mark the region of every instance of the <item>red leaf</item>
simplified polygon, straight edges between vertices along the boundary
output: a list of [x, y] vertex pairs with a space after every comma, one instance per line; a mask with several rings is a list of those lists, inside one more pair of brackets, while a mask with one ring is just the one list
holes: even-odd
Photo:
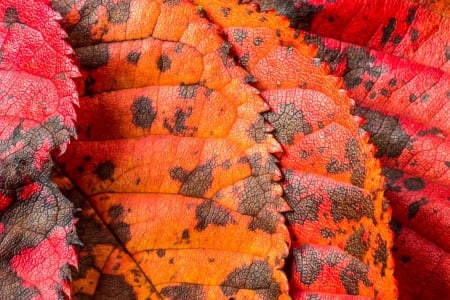
[[77, 242], [72, 214], [72, 204], [64, 197], [50, 180], [53, 164], [49, 152], [60, 147], [63, 151], [71, 135], [75, 134], [74, 124], [75, 114], [73, 107], [77, 102], [75, 86], [71, 78], [78, 75], [78, 70], [67, 56], [73, 52], [68, 44], [62, 40], [65, 36], [56, 21], [59, 17], [47, 4], [48, 1], [14, 1], [5, 0], [0, 3], [0, 44], [1, 49], [0, 72], [1, 76], [0, 87], [0, 225], [0, 299], [49, 299], [61, 297], [65, 294], [70, 297], [70, 289], [66, 281], [70, 278], [69, 265], [77, 266], [76, 256], [72, 244]]

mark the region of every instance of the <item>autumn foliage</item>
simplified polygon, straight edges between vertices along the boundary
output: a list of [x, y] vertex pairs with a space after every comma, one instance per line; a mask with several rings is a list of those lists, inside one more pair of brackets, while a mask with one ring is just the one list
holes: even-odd
[[[64, 297], [82, 299], [387, 299], [442, 298], [449, 289], [448, 214], [450, 145], [447, 140], [449, 125], [448, 3], [444, 1], [410, 0], [329, 1], [315, 0], [262, 1], [145, 0], [53, 0], [49, 8], [48, 0], [0, 1], [1, 24], [0, 79], [0, 299], [54, 299]], [[80, 208], [73, 218], [73, 206]]]

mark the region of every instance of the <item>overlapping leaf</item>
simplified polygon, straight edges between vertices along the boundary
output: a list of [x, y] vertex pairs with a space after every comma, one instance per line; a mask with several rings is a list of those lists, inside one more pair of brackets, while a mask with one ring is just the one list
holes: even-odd
[[285, 153], [279, 155], [285, 178], [284, 186], [285, 196], [293, 211], [286, 214], [288, 225], [294, 242], [292, 253], [291, 295], [298, 299], [313, 297], [328, 299], [339, 297], [343, 299], [358, 295], [360, 299], [379, 297], [388, 299], [396, 296], [396, 289], [392, 275], [393, 271], [392, 258], [389, 252], [392, 242], [387, 223], [390, 219], [390, 213], [382, 198], [380, 170], [371, 147], [367, 145], [367, 137], [358, 132], [358, 122], [349, 114], [350, 102], [344, 91], [339, 89], [340, 79], [328, 75], [327, 70], [313, 59], [314, 51], [302, 42], [304, 36], [287, 28], [289, 23], [271, 13], [258, 13], [252, 6], [239, 6], [219, 1], [205, 1], [197, 0], [193, 3], [198, 4], [212, 20], [224, 28], [224, 32], [238, 60], [254, 78], [254, 85], [260, 89], [263, 97], [271, 107], [272, 111], [265, 114], [265, 118], [274, 128], [274, 135], [282, 143]]
[[53, 1], [53, 6], [64, 15], [63, 23], [82, 66], [82, 78], [79, 82], [80, 102], [78, 127], [79, 137], [58, 161], [67, 178], [58, 179], [72, 199], [78, 199], [83, 212], [78, 225], [80, 238], [85, 246], [79, 249], [80, 266], [72, 284], [76, 297], [118, 299], [224, 299], [237, 298], [282, 299], [287, 297], [287, 280], [281, 269], [288, 252], [289, 235], [280, 212], [287, 210], [288, 206], [281, 197], [282, 187], [275, 182], [282, 176], [270, 152], [280, 151], [280, 146], [269, 133], [260, 114], [269, 108], [247, 83], [249, 75], [236, 65], [228, 55], [229, 47], [218, 35], [218, 27], [202, 17], [202, 11], [186, 1], [89, 1]]
[[[448, 70], [450, 25], [448, 17], [448, 1], [366, 1], [364, 6], [358, 1], [342, 1], [261, 1], [265, 9], [274, 8], [289, 17], [292, 25], [308, 30], [305, 41], [318, 47], [317, 57], [329, 63], [330, 69], [337, 75], [343, 76], [345, 86], [360, 106], [355, 112], [366, 119], [364, 128], [371, 133], [371, 142], [378, 146], [377, 155], [386, 167], [384, 173], [389, 181], [386, 195], [393, 207], [393, 215], [408, 233], [412, 228], [416, 233], [407, 234], [408, 238], [399, 238], [395, 246], [396, 270], [402, 300], [420, 297], [431, 297], [442, 298], [450, 292], [447, 278], [450, 270], [444, 267], [432, 269], [430, 277], [440, 281], [431, 283], [427, 280], [420, 280], [424, 273], [423, 266], [435, 265], [437, 257], [448, 257], [449, 246], [443, 241], [450, 226], [450, 213], [448, 204], [450, 177], [449, 109], [450, 81]], [[418, 232], [419, 240], [427, 243], [428, 256], [415, 251], [415, 242], [410, 245], [404, 241], [411, 241]], [[400, 253], [409, 253], [406, 260]]]
[[60, 193], [55, 184], [50, 181], [53, 164], [49, 152], [59, 147], [64, 151], [69, 138], [75, 134], [74, 124], [75, 112], [72, 105], [78, 102], [75, 86], [71, 78], [78, 75], [78, 71], [68, 57], [73, 51], [63, 39], [65, 35], [56, 21], [60, 17], [47, 5], [47, 1], [6, 1], [0, 1], [0, 87], [0, 271], [0, 299], [55, 299], [71, 293], [67, 281], [70, 277], [69, 265], [77, 266], [77, 261], [72, 243], [77, 242], [77, 238], [74, 232], [74, 225], [72, 204]]

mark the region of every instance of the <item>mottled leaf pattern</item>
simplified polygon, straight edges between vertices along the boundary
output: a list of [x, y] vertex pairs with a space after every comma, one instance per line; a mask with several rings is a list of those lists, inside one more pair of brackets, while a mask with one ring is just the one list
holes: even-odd
[[60, 17], [47, 5], [47, 1], [12, 1], [6, 0], [0, 2], [0, 166], [0, 299], [55, 299], [71, 295], [67, 281], [70, 277], [69, 265], [76, 266], [77, 262], [73, 243], [79, 243], [74, 230], [73, 206], [49, 179], [54, 165], [49, 152], [58, 148], [64, 151], [71, 135], [75, 135], [74, 121], [75, 113], [73, 106], [78, 100], [74, 83], [71, 78], [79, 75], [78, 70], [67, 56], [72, 54], [72, 49], [63, 39], [65, 35], [56, 21]]
[[[393, 275], [392, 256], [388, 253], [393, 241], [388, 226], [390, 212], [382, 197], [380, 170], [379, 164], [373, 157], [373, 150], [367, 143], [368, 136], [358, 132], [358, 120], [349, 115], [350, 101], [345, 92], [339, 89], [341, 82], [339, 78], [328, 75], [326, 68], [313, 58], [314, 50], [304, 44], [302, 35], [288, 28], [288, 22], [272, 13], [259, 13], [251, 6], [235, 6], [218, 1], [196, 1], [209, 17], [222, 27], [238, 61], [253, 77], [254, 85], [262, 91], [262, 95], [272, 108], [271, 112], [265, 113], [265, 118], [274, 129], [274, 136], [282, 143], [285, 153], [279, 154], [280, 162], [285, 178], [284, 187], [285, 197], [292, 209], [286, 216], [294, 244], [291, 252], [292, 272], [290, 280], [291, 296], [298, 298], [325, 295], [361, 295], [360, 299], [377, 297], [390, 299], [397, 295]], [[328, 264], [324, 263], [327, 258], [333, 260]]]
[[[364, 1], [339, 1], [260, 1], [264, 9], [274, 8], [281, 14], [288, 16], [293, 26], [308, 30], [305, 34], [305, 42], [318, 48], [317, 57], [328, 63], [332, 72], [343, 77], [345, 86], [358, 104], [355, 113], [367, 120], [363, 126], [371, 135], [370, 139], [378, 148], [377, 155], [385, 166], [383, 172], [387, 179], [386, 197], [393, 207], [393, 216], [407, 231], [406, 238], [398, 237], [393, 251], [396, 261], [396, 276], [399, 281], [400, 299], [434, 298], [441, 299], [450, 293], [447, 277], [450, 271], [448, 267], [428, 269], [428, 266], [435, 265], [440, 252], [448, 255], [449, 247], [446, 236], [450, 223], [449, 189], [450, 183], [450, 144], [448, 140], [449, 127], [450, 79], [448, 72], [450, 26], [448, 16], [449, 1]], [[418, 242], [410, 242], [417, 235], [422, 251], [431, 254], [416, 253]], [[436, 282], [430, 283], [429, 279], [423, 281], [428, 271]], [[406, 260], [400, 253], [409, 253]]]
[[80, 138], [71, 144], [65, 155], [57, 158], [59, 165], [68, 178], [58, 179], [72, 199], [78, 199], [83, 212], [78, 224], [80, 237], [85, 246], [80, 248], [80, 269], [74, 275], [72, 286], [76, 297], [102, 299], [287, 299], [288, 282], [281, 268], [288, 253], [289, 236], [281, 212], [290, 208], [281, 197], [282, 187], [276, 182], [282, 176], [271, 153], [281, 151], [280, 146], [271, 135], [260, 114], [268, 109], [267, 105], [247, 83], [249, 75], [235, 64], [228, 54], [229, 46], [218, 36], [219, 28], [204, 18], [201, 9], [185, 1], [89, 1], [53, 1], [53, 5], [64, 17], [63, 26], [67, 31], [82, 68], [82, 78], [79, 82], [80, 102], [78, 129]]

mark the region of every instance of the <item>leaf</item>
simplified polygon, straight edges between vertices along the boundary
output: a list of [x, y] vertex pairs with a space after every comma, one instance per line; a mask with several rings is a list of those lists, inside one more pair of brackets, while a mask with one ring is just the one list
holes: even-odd
[[288, 282], [281, 269], [288, 252], [289, 235], [280, 212], [289, 208], [281, 197], [280, 172], [271, 153], [280, 150], [280, 146], [270, 134], [260, 113], [269, 109], [255, 89], [246, 84], [249, 75], [234, 64], [228, 53], [230, 47], [218, 36], [219, 28], [204, 18], [197, 7], [185, 1], [120, 1], [116, 2], [80, 1], [54, 1], [53, 6], [64, 15], [63, 23], [82, 67], [82, 78], [79, 82], [80, 102], [78, 127], [79, 139], [71, 144], [65, 155], [57, 158], [60, 167], [67, 176], [58, 179], [72, 200], [80, 202], [83, 212], [77, 225], [80, 237], [85, 246], [80, 248], [80, 266], [71, 285], [77, 298], [136, 299], [159, 298], [180, 299], [287, 299]]
[[[354, 113], [367, 119], [363, 128], [372, 134], [370, 139], [378, 148], [377, 155], [387, 171], [388, 189], [386, 196], [393, 208], [393, 216], [401, 224], [417, 232], [408, 235], [409, 239], [396, 239], [395, 246], [396, 251], [413, 253], [415, 241], [409, 249], [405, 241], [410, 241], [412, 237], [421, 235], [420, 240], [427, 244], [427, 249], [435, 249], [436, 245], [442, 248], [437, 252], [450, 250], [444, 241], [449, 218], [448, 189], [450, 182], [450, 145], [448, 141], [449, 125], [449, 98], [448, 51], [440, 51], [448, 45], [449, 21], [447, 17], [448, 4], [444, 1], [414, 1], [424, 6], [405, 1], [389, 1], [388, 9], [375, 9], [384, 1], [366, 1], [366, 6], [342, 0], [333, 2], [317, 1], [296, 1], [298, 9], [294, 7], [294, 2], [263, 1], [264, 9], [275, 8], [290, 18], [291, 24], [327, 36], [322, 36], [309, 32], [305, 34], [305, 42], [318, 47], [316, 57], [328, 63], [332, 73], [344, 77], [344, 85], [359, 105]], [[441, 298], [448, 294], [450, 290], [443, 282], [430, 283], [426, 280], [419, 280], [413, 274], [424, 272], [422, 265], [434, 265], [436, 255], [424, 256], [408, 261], [408, 272], [402, 267], [406, 264], [395, 251], [396, 261], [396, 276], [399, 282], [400, 298], [405, 299], [428, 297]], [[449, 271], [444, 268], [436, 270], [441, 275], [433, 277], [441, 281]], [[382, 37], [389, 35], [384, 46]], [[390, 30], [389, 23], [395, 24]], [[419, 53], [427, 53], [425, 58]], [[304, 25], [298, 20], [305, 20]], [[372, 37], [367, 39], [372, 31]]]
[[74, 230], [73, 206], [49, 179], [54, 165], [49, 152], [60, 147], [63, 152], [70, 137], [75, 135], [74, 121], [75, 113], [73, 106], [78, 100], [74, 84], [71, 78], [80, 74], [67, 55], [72, 55], [72, 49], [63, 39], [65, 35], [56, 21], [60, 17], [47, 5], [47, 1], [13, 1], [5, 0], [0, 3], [0, 48], [1, 52], [0, 69], [0, 158], [0, 299], [56, 299], [65, 295], [70, 297], [70, 289], [67, 281], [70, 277], [69, 265], [77, 266], [76, 255], [72, 243], [79, 243]]
[[[293, 242], [292, 253], [292, 272], [290, 280], [291, 296], [298, 298], [309, 296], [316, 297], [327, 294], [331, 297], [341, 295], [361, 295], [360, 299], [378, 297], [393, 298], [396, 294], [393, 272], [392, 258], [389, 252], [392, 240], [388, 225], [390, 213], [382, 198], [382, 180], [378, 163], [373, 157], [373, 150], [367, 143], [368, 137], [358, 132], [358, 121], [350, 115], [350, 100], [344, 91], [339, 89], [341, 82], [339, 78], [328, 75], [326, 68], [313, 58], [314, 50], [302, 42], [303, 36], [288, 28], [288, 22], [272, 13], [257, 13], [252, 6], [236, 6], [218, 1], [207, 1], [195, 0], [196, 4], [200, 5], [210, 19], [224, 28], [224, 34], [233, 47], [236, 58], [254, 78], [255, 86], [262, 90], [261, 94], [273, 111], [265, 113], [265, 119], [274, 127], [274, 136], [282, 143], [285, 153], [279, 154], [280, 162], [285, 178], [284, 187], [285, 197], [293, 211], [285, 213]], [[326, 269], [323, 261], [331, 255], [334, 260]]]

